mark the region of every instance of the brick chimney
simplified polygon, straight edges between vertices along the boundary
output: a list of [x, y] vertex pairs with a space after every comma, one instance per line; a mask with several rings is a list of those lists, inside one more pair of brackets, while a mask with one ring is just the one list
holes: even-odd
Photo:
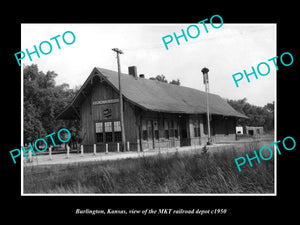
[[129, 75], [133, 76], [136, 80], [137, 78], [137, 67], [135, 66], [130, 66], [129, 65], [128, 70]]

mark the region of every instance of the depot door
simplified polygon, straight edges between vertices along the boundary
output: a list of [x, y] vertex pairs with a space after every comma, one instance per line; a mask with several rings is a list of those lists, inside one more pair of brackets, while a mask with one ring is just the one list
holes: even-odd
[[188, 132], [187, 128], [188, 126], [187, 121], [188, 121], [186, 117], [181, 116], [179, 120], [180, 139], [180, 146], [189, 146], [190, 144], [190, 139], [188, 137]]

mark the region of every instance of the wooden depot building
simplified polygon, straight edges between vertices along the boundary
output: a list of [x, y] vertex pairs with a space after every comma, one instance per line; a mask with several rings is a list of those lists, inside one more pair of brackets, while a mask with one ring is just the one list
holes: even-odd
[[[129, 144], [130, 150], [146, 150], [160, 148], [200, 145], [206, 144], [207, 138], [206, 93], [195, 89], [162, 82], [155, 80], [146, 79], [143, 75], [137, 76], [136, 67], [129, 67], [129, 74], [121, 74], [121, 80], [123, 99], [123, 111], [126, 143]], [[116, 151], [118, 142], [122, 152], [122, 140], [120, 120], [118, 72], [106, 69], [95, 67], [87, 79], [71, 102], [59, 115], [57, 119], [80, 119], [81, 123], [82, 143], [86, 152], [92, 152], [94, 143], [98, 152], [105, 151], [106, 145], [110, 151]], [[211, 128], [211, 136], [214, 143], [222, 141], [232, 141], [236, 139], [236, 134], [235, 130], [237, 117], [241, 117], [246, 118], [246, 116], [235, 111], [224, 99], [217, 95], [213, 94], [209, 94], [209, 107], [211, 118], [210, 124]]]

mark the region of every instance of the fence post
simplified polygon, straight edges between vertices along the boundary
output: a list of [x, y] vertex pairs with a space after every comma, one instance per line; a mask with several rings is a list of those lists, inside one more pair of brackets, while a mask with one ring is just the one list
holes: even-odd
[[93, 154], [96, 155], [96, 144], [93, 145], [93, 150], [94, 150]]
[[117, 152], [121, 151], [120, 150], [120, 145], [118, 141], [117, 146]]
[[83, 150], [83, 145], [81, 145], [81, 155], [82, 157], [84, 153]]
[[52, 160], [52, 146], [50, 146], [49, 149], [49, 159]]
[[29, 151], [29, 162], [32, 163], [32, 151]]
[[130, 151], [130, 144], [128, 140], [127, 145], [127, 151]]
[[106, 143], [105, 147], [106, 145], [106, 149], [105, 154], [108, 154], [108, 144]]
[[67, 144], [67, 157], [69, 160], [70, 157], [70, 153], [69, 155], [70, 151], [70, 148]]

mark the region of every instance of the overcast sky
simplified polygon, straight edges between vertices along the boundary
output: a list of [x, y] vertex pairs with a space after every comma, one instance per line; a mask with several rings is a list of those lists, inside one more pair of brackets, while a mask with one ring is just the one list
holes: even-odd
[[[201, 70], [204, 66], [209, 68], [209, 78], [210, 92], [217, 94], [224, 98], [239, 99], [246, 97], [251, 104], [262, 106], [269, 102], [275, 101], [275, 90], [276, 68], [269, 62], [271, 73], [265, 77], [258, 75], [257, 81], [254, 76], [250, 76], [250, 83], [245, 80], [241, 81], [237, 89], [231, 75], [245, 70], [250, 73], [253, 65], [255, 69], [258, 64], [276, 56], [276, 24], [232, 24], [224, 23], [220, 29], [213, 29], [207, 22], [208, 34], [204, 30], [203, 25], [198, 25], [201, 34], [195, 39], [188, 38], [188, 43], [182, 38], [178, 39], [182, 43], [178, 46], [175, 40], [169, 45], [169, 50], [166, 50], [162, 40], [162, 36], [171, 35], [175, 32], [179, 36], [182, 29], [186, 30], [190, 24], [22, 24], [21, 50], [28, 48], [29, 52], [34, 50], [33, 45], [39, 46], [42, 41], [48, 41], [52, 44], [52, 52], [47, 55], [40, 54], [40, 59], [33, 53], [31, 62], [27, 56], [22, 62], [23, 65], [37, 64], [40, 70], [45, 73], [49, 70], [54, 71], [58, 74], [57, 84], [68, 83], [72, 89], [76, 85], [82, 85], [94, 67], [100, 67], [117, 71], [116, 53], [110, 49], [117, 47], [125, 52], [121, 56], [121, 69], [123, 73], [128, 73], [128, 66], [136, 65], [138, 74], [145, 74], [146, 78], [163, 74], [170, 81], [178, 78], [183, 86], [204, 90], [203, 77]], [[53, 36], [61, 35], [67, 31], [72, 31], [76, 37], [76, 41], [70, 45], [65, 45], [60, 36], [58, 40], [62, 49], [58, 50], [55, 40], [50, 41]], [[72, 39], [69, 33], [65, 39]], [[47, 51], [46, 43], [43, 50]], [[191, 29], [191, 34], [195, 30]]]

